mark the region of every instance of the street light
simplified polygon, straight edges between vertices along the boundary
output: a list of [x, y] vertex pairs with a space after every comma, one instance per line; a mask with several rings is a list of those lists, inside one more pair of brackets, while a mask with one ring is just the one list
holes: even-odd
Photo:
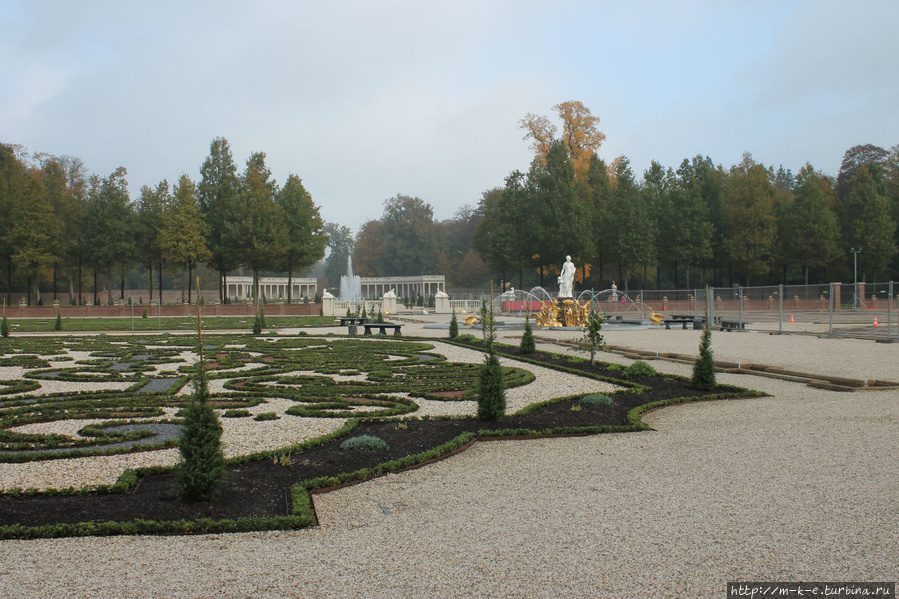
[[857, 248], [853, 247], [849, 249], [854, 254], [854, 290], [853, 307], [856, 308], [858, 307], [858, 294], [857, 271], [857, 254], [862, 251], [862, 248]]

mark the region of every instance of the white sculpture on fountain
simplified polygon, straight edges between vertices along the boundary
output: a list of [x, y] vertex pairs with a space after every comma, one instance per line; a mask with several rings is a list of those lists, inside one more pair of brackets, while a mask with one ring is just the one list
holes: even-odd
[[562, 268], [560, 276], [558, 278], [559, 290], [559, 298], [573, 298], [573, 287], [575, 272], [575, 267], [570, 256], [566, 256], [566, 260]]

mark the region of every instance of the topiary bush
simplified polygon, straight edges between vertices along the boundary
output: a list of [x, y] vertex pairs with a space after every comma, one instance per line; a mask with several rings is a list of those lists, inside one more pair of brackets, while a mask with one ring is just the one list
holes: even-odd
[[0, 336], [7, 338], [10, 334], [10, 330], [8, 321], [5, 315], [2, 317], [2, 321], [0, 321]]
[[228, 409], [223, 413], [223, 417], [228, 418], [236, 418], [247, 417], [252, 416], [248, 409]]
[[644, 361], [636, 361], [622, 370], [622, 376], [625, 378], [633, 378], [643, 376], [652, 376], [658, 374], [653, 367]]
[[179, 442], [181, 461], [176, 468], [177, 486], [181, 497], [192, 502], [208, 499], [213, 495], [225, 478], [225, 463], [221, 440], [223, 429], [215, 411], [208, 402], [209, 393], [204, 364], [201, 359], [195, 383], [194, 397], [184, 410], [184, 420]]
[[61, 315], [59, 311], [58, 309], [54, 325], [54, 330], [57, 331], [61, 331], [62, 329], [62, 324]]
[[505, 391], [502, 368], [496, 355], [490, 352], [479, 373], [478, 398], [478, 418], [486, 420], [498, 420], [504, 416], [506, 407]]
[[691, 382], [693, 387], [700, 390], [713, 390], [717, 385], [715, 371], [715, 365], [713, 353], [711, 346], [711, 331], [707, 319], [702, 334], [697, 360], [694, 363]]
[[449, 328], [449, 338], [454, 339], [458, 337], [459, 335], [458, 323], [455, 311], [455, 309], [453, 309], [450, 323]]
[[530, 354], [536, 352], [536, 345], [532, 328], [529, 321], [529, 317], [526, 316], [525, 328], [524, 331], [519, 348], [519, 352], [522, 354]]
[[278, 415], [274, 412], [264, 412], [256, 415], [254, 418], [255, 421], [268, 421], [275, 420], [279, 419]]
[[351, 451], [384, 451], [388, 449], [387, 443], [378, 437], [369, 435], [362, 435], [347, 439], [341, 443], [340, 450]]

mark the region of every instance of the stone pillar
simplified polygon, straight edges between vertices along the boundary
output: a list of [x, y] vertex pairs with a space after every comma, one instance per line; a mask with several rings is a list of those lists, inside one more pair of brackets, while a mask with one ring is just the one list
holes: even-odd
[[325, 290], [322, 296], [322, 314], [326, 316], [335, 317], [335, 312], [336, 298], [329, 292]]
[[449, 296], [445, 293], [441, 291], [437, 291], [435, 295], [435, 313], [440, 314], [448, 314], [452, 312], [450, 304]]
[[381, 311], [383, 315], [392, 314], [396, 313], [397, 301], [397, 296], [391, 289], [383, 295], [381, 304]]

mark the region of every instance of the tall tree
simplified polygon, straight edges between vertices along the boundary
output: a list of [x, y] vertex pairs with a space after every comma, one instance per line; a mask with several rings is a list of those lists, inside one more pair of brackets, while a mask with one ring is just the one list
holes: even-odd
[[352, 232], [348, 227], [333, 223], [326, 223], [324, 227], [324, 234], [327, 239], [328, 254], [325, 264], [325, 275], [328, 279], [328, 285], [332, 287], [339, 287], [340, 276], [346, 274], [347, 258], [353, 254], [355, 242]]
[[112, 286], [111, 274], [116, 268], [121, 276], [121, 297], [124, 298], [124, 272], [131, 266], [134, 255], [134, 241], [132, 213], [126, 180], [127, 170], [122, 166], [105, 178], [92, 176], [85, 213], [84, 226], [88, 250], [87, 255], [88, 263], [94, 268], [94, 301], [99, 302], [97, 287], [98, 271], [103, 270], [107, 271], [108, 285]]
[[197, 196], [197, 187], [185, 173], [174, 187], [171, 207], [165, 211], [163, 224], [158, 236], [158, 242], [161, 258], [170, 264], [187, 268], [187, 302], [191, 303], [193, 270], [196, 265], [211, 258], [211, 253], [208, 249], [206, 241], [208, 226], [202, 217]]
[[420, 198], [399, 194], [384, 201], [384, 210], [381, 220], [385, 245], [389, 250], [381, 255], [381, 272], [387, 275], [419, 275], [433, 272], [436, 265], [436, 259], [440, 250], [437, 224], [434, 220], [432, 207]]
[[624, 285], [625, 291], [629, 290], [629, 273], [646, 266], [650, 266], [655, 262], [657, 254], [656, 246], [657, 224], [644, 195], [640, 191], [635, 181], [629, 160], [624, 156], [615, 162], [614, 182], [610, 207], [610, 235], [613, 241], [614, 252], [618, 256], [621, 281]]
[[793, 201], [783, 215], [783, 231], [787, 241], [788, 257], [804, 269], [805, 284], [809, 284], [809, 269], [826, 269], [839, 255], [840, 235], [839, 226], [835, 212], [836, 198], [832, 181], [807, 163], [797, 174], [793, 191]]
[[753, 161], [751, 155], [744, 153], [743, 162], [731, 168], [728, 180], [723, 214], [727, 237], [724, 242], [724, 247], [729, 258], [738, 271], [742, 273], [747, 285], [755, 277], [760, 277], [768, 274], [776, 244], [775, 189], [771, 182], [771, 172], [763, 166]]
[[849, 235], [847, 239], [850, 245], [862, 249], [858, 256], [859, 266], [862, 270], [862, 279], [882, 280], [888, 275], [888, 266], [897, 253], [897, 248], [895, 239], [896, 223], [892, 218], [890, 200], [885, 194], [879, 167], [875, 165], [860, 165], [851, 183], [851, 189], [845, 203], [845, 208], [855, 215], [849, 223]]
[[[576, 175], [581, 180], [585, 179], [590, 166], [590, 160], [596, 153], [605, 139], [605, 134], [598, 130], [599, 118], [592, 115], [589, 109], [578, 101], [568, 101], [556, 105], [552, 108], [558, 113], [563, 125], [561, 140], [567, 150]], [[532, 140], [531, 147], [535, 152], [539, 162], [546, 163], [553, 142], [557, 141], [556, 134], [558, 130], [548, 117], [528, 113], [519, 123], [519, 127], [526, 131], [523, 139]]]
[[591, 159], [589, 164], [586, 183], [590, 210], [592, 237], [591, 235], [592, 251], [590, 258], [595, 274], [593, 278], [594, 286], [604, 284], [604, 262], [610, 258], [613, 250], [612, 238], [609, 233], [611, 229], [609, 204], [611, 203], [612, 189], [611, 181], [606, 164], [595, 154]]
[[53, 252], [54, 243], [58, 236], [60, 225], [53, 211], [42, 184], [39, 172], [31, 172], [26, 177], [25, 186], [14, 227], [10, 233], [15, 249], [12, 259], [17, 268], [27, 275], [29, 283], [29, 296], [32, 303], [39, 302], [39, 284], [42, 276], [50, 271], [57, 259]]
[[152, 300], [154, 286], [153, 273], [154, 263], [157, 267], [159, 304], [162, 305], [162, 281], [163, 251], [160, 237], [166, 222], [166, 214], [172, 203], [172, 198], [168, 182], [164, 179], [154, 189], [147, 186], [142, 186], [136, 208], [135, 237], [140, 261], [146, 266], [148, 274], [150, 298]]
[[531, 251], [543, 285], [543, 274], [557, 271], [567, 255], [571, 255], [577, 263], [583, 263], [592, 254], [590, 241], [591, 219], [589, 208], [578, 198], [574, 172], [565, 143], [557, 140], [552, 145], [544, 163], [534, 160], [528, 175], [526, 204], [529, 208], [529, 216], [534, 219], [530, 233]]
[[0, 218], [0, 255], [6, 276], [7, 294], [7, 305], [11, 302], [14, 266], [13, 255], [17, 249], [12, 233], [16, 223], [20, 200], [25, 190], [25, 167], [16, 156], [13, 147], [8, 144], [0, 144], [0, 211], [4, 216]]
[[[474, 230], [471, 246], [489, 266], [498, 274], [503, 288], [515, 271], [520, 273], [529, 258], [524, 251], [524, 246], [521, 241], [525, 231], [519, 226], [522, 221], [523, 211], [521, 205], [513, 201], [513, 192], [498, 188], [483, 192], [479, 205], [479, 211], [484, 215]], [[524, 175], [517, 171], [507, 178], [507, 190], [510, 185], [510, 180]]]
[[670, 213], [666, 219], [669, 235], [666, 247], [674, 259], [686, 267], [686, 287], [690, 287], [690, 267], [698, 266], [701, 261], [712, 257], [712, 243], [714, 228], [710, 218], [710, 209], [703, 196], [701, 182], [697, 179], [695, 165], [685, 158], [672, 181], [670, 200]]
[[230, 236], [233, 231], [232, 222], [247, 216], [239, 211], [239, 200], [241, 184], [237, 174], [237, 168], [233, 160], [229, 144], [225, 138], [217, 137], [212, 141], [209, 154], [201, 168], [201, 178], [198, 188], [198, 196], [202, 215], [209, 228], [208, 244], [211, 254], [211, 264], [219, 273], [219, 289], [220, 301], [226, 304], [226, 273], [240, 264], [241, 260], [235, 249], [239, 241]]
[[[362, 276], [381, 276], [386, 272], [383, 268], [382, 259], [387, 250], [384, 232], [384, 223], [380, 220], [369, 220], [362, 225], [354, 240], [352, 252], [354, 274]], [[342, 263], [341, 275], [346, 272], [348, 261], [345, 257]], [[338, 285], [340, 280], [339, 275], [336, 280]]]
[[239, 208], [241, 218], [229, 223], [226, 239], [231, 239], [230, 247], [240, 255], [244, 264], [253, 271], [253, 281], [254, 297], [259, 302], [259, 275], [261, 271], [275, 269], [286, 253], [288, 233], [283, 210], [276, 200], [278, 189], [265, 162], [265, 153], [255, 152], [247, 160], [246, 169], [240, 181]]
[[287, 231], [286, 247], [282, 266], [288, 271], [288, 303], [292, 302], [292, 280], [294, 272], [313, 265], [324, 256], [327, 239], [324, 229], [324, 224], [317, 206], [297, 175], [291, 174], [277, 196], [277, 202], [282, 210]]
[[575, 174], [579, 178], [585, 178], [589, 169], [591, 157], [596, 154], [606, 137], [597, 127], [600, 121], [599, 117], [593, 116], [588, 108], [578, 101], [567, 101], [552, 107], [558, 112], [563, 124], [562, 139], [567, 147]]

